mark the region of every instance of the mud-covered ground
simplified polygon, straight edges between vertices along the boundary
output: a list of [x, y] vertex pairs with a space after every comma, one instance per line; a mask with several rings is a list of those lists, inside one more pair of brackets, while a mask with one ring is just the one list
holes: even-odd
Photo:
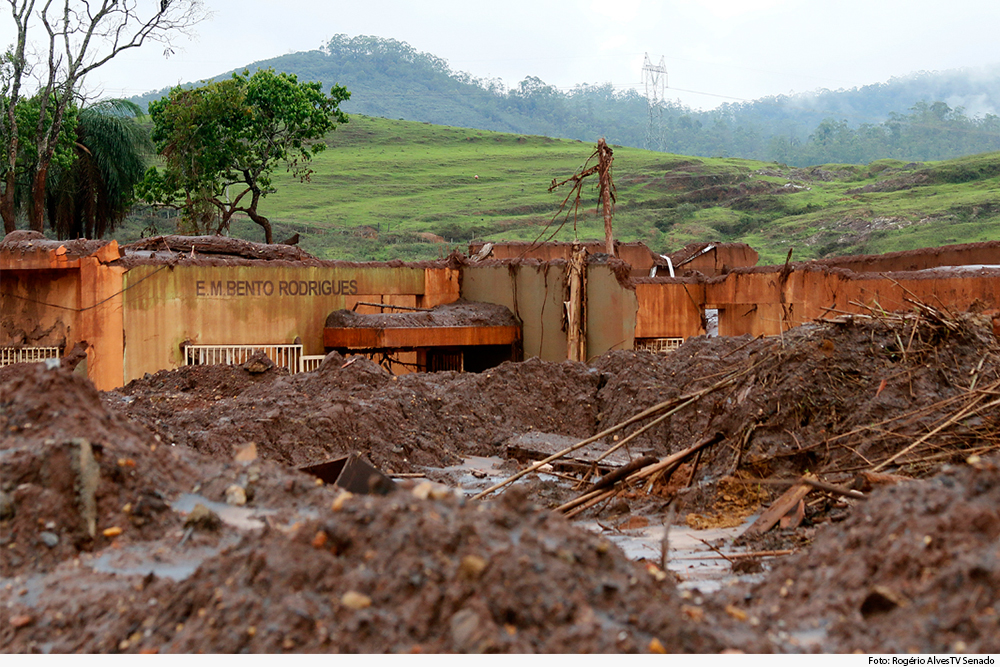
[[[103, 395], [70, 370], [23, 364], [0, 369], [0, 610], [0, 649], [6, 652], [327, 652], [544, 652], [997, 651], [1000, 638], [1000, 474], [994, 454], [1000, 435], [1000, 357], [988, 317], [962, 316], [946, 323], [893, 319], [802, 326], [779, 338], [693, 339], [668, 356], [618, 351], [586, 363], [526, 361], [477, 374], [442, 373], [393, 376], [367, 359], [330, 354], [318, 371], [291, 376], [261, 360], [238, 367], [205, 366], [160, 372]], [[512, 439], [532, 433], [581, 440], [661, 403], [685, 406], [621, 450], [629, 457], [664, 457], [719, 431], [725, 437], [657, 485], [630, 488], [582, 515], [613, 533], [587, 531], [549, 509], [578, 494], [567, 477], [582, 473], [571, 465], [476, 502], [455, 489], [445, 468], [472, 456], [504, 458]], [[742, 548], [760, 551], [794, 548], [796, 554], [763, 559], [764, 579], [705, 594], [677, 587], [677, 577], [649, 561], [632, 562], [609, 539], [624, 517], [661, 524], [669, 511], [676, 523], [721, 522], [761, 510], [805, 471], [837, 486], [866, 488], [864, 500], [816, 490], [801, 504], [801, 526], [773, 529]], [[402, 475], [390, 495], [346, 495], [295, 468], [356, 452], [384, 471]], [[638, 428], [638, 423], [597, 444], [601, 450]], [[503, 469], [514, 472], [526, 462], [510, 460]]]

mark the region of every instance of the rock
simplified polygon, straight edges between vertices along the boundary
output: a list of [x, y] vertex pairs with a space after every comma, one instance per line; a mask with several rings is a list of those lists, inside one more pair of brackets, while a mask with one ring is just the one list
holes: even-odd
[[39, 534], [40, 539], [47, 547], [52, 548], [58, 545], [59, 541], [58, 535], [52, 532], [48, 531], [44, 531]]
[[246, 371], [252, 374], [257, 374], [264, 373], [275, 367], [275, 363], [262, 351], [259, 350], [252, 355], [242, 366]]
[[454, 648], [459, 651], [480, 653], [488, 651], [496, 646], [494, 638], [498, 629], [490, 617], [488, 609], [480, 608], [481, 604], [471, 600], [468, 606], [464, 607], [454, 614], [449, 621], [449, 627], [451, 638], [454, 643]]
[[479, 556], [473, 555], [469, 555], [462, 558], [459, 568], [459, 572], [460, 576], [466, 579], [473, 580], [478, 579], [487, 566], [487, 561]]
[[12, 496], [6, 492], [0, 491], [0, 520], [8, 520], [14, 518], [15, 514], [15, 507]]
[[225, 492], [226, 503], [230, 505], [239, 506], [245, 505], [247, 501], [247, 497], [246, 490], [240, 486], [235, 484], [228, 487]]
[[341, 597], [341, 603], [345, 606], [351, 609], [358, 610], [366, 608], [370, 606], [372, 602], [370, 597], [356, 591], [348, 591]]
[[185, 519], [185, 526], [190, 527], [207, 530], [217, 530], [221, 525], [221, 520], [218, 515], [203, 504], [197, 503]]

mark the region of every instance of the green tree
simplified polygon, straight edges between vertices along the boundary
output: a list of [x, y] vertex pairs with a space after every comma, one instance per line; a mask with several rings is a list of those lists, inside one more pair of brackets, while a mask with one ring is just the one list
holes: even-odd
[[271, 176], [276, 166], [283, 165], [303, 182], [309, 179], [311, 157], [327, 147], [320, 139], [349, 118], [338, 107], [351, 96], [345, 88], [336, 84], [326, 96], [319, 82], [298, 82], [297, 76], [266, 69], [234, 75], [229, 79], [188, 90], [176, 88], [165, 98], [150, 104], [150, 115], [154, 123], [153, 140], [164, 161], [164, 169], [150, 168], [140, 188], [141, 195], [149, 204], [179, 207], [194, 230], [207, 231], [208, 224], [215, 222], [215, 233], [228, 229], [232, 216], [240, 211], [264, 229], [266, 243], [273, 243], [270, 221], [258, 211], [260, 200], [273, 190]]
[[[16, 111], [20, 103], [22, 81], [29, 76], [38, 80], [39, 115], [31, 136], [36, 158], [29, 163], [32, 205], [28, 207], [30, 228], [42, 232], [49, 173], [64, 134], [66, 114], [78, 101], [78, 89], [89, 73], [102, 66], [123, 52], [140, 47], [147, 42], [161, 42], [169, 54], [171, 39], [206, 17], [199, 0], [48, 0], [38, 3], [34, 0], [7, 0], [16, 29], [16, 42], [4, 57], [0, 87], [6, 113], [0, 118], [0, 135], [5, 136], [6, 162], [5, 188], [0, 195], [0, 208], [6, 231], [13, 231], [15, 207], [13, 201], [16, 188], [10, 187], [19, 177], [16, 170], [22, 134]], [[32, 54], [38, 54], [37, 62], [32, 62]]]
[[[39, 218], [43, 217], [45, 209], [45, 199], [37, 200], [32, 193], [33, 175], [36, 171], [38, 156], [35, 144], [35, 132], [40, 120], [51, 122], [51, 118], [42, 118], [41, 99], [37, 95], [30, 98], [21, 97], [12, 108], [10, 98], [0, 98], [5, 118], [14, 119], [5, 129], [15, 129], [13, 135], [8, 131], [0, 132], [0, 141], [4, 154], [12, 156], [0, 163], [0, 179], [4, 186], [2, 206], [4, 210], [5, 234], [15, 230], [15, 215], [22, 214], [29, 219], [34, 219], [35, 206], [42, 206]], [[69, 169], [75, 159], [75, 135], [79, 114], [76, 105], [71, 105], [64, 111], [63, 126], [54, 145], [50, 165], [54, 171]]]
[[103, 101], [81, 110], [76, 124], [75, 161], [70, 165], [54, 170], [54, 178], [50, 179], [46, 200], [50, 224], [60, 238], [99, 238], [114, 230], [127, 214], [134, 200], [135, 187], [144, 178], [146, 157], [154, 149], [147, 130], [138, 124], [137, 119], [141, 114], [140, 108], [132, 102], [112, 99]]

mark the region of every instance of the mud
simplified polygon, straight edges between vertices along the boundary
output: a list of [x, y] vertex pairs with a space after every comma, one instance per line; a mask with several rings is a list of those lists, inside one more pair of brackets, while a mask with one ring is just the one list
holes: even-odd
[[385, 328], [422, 327], [519, 326], [519, 323], [511, 311], [502, 305], [460, 300], [449, 304], [445, 304], [417, 312], [387, 308], [385, 313], [359, 313], [349, 310], [340, 310], [330, 313], [324, 325], [329, 328]]
[[[67, 370], [26, 363], [0, 369], [0, 543], [0, 648], [5, 652], [540, 652], [997, 651], [1000, 580], [1000, 480], [995, 453], [1000, 436], [1000, 408], [994, 406], [1000, 358], [988, 317], [968, 315], [948, 324], [903, 319], [803, 326], [776, 338], [692, 339], [668, 356], [616, 351], [587, 363], [510, 362], [480, 374], [441, 373], [394, 376], [367, 359], [330, 354], [317, 371], [291, 376], [277, 367], [190, 367], [151, 375], [104, 395]], [[630, 457], [669, 455], [719, 430], [726, 439], [653, 486], [629, 489], [571, 522], [549, 509], [576, 495], [571, 479], [584, 469], [555, 466], [481, 502], [455, 487], [476, 484], [475, 492], [527, 463], [506, 458], [512, 444], [584, 439], [651, 406], [700, 392], [702, 396], [619, 451]], [[692, 587], [680, 560], [664, 571], [655, 548], [626, 554], [627, 536], [672, 522], [723, 551], [796, 551], [792, 556], [750, 558], [739, 567], [763, 579], [721, 578], [711, 594]], [[850, 487], [857, 474], [885, 464], [881, 472], [915, 480], [871, 491], [863, 501], [817, 492], [807, 497], [800, 526], [774, 529], [760, 538], [736, 540], [720, 526], [743, 525], [785, 489], [769, 482], [813, 472], [826, 481]], [[386, 496], [348, 496], [297, 471], [296, 467], [355, 452], [396, 477], [399, 490]], [[933, 431], [925, 447], [912, 444]]]

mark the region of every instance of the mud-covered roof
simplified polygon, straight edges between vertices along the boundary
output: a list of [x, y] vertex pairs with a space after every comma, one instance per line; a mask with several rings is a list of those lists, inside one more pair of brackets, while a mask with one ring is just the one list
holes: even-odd
[[352, 262], [319, 259], [297, 246], [284, 244], [266, 244], [219, 236], [192, 236], [169, 235], [148, 238], [123, 246], [124, 255], [118, 264], [127, 268], [144, 265], [217, 266], [257, 265], [264, 264], [284, 266], [359, 267], [382, 266], [416, 268], [454, 268], [465, 259], [459, 255], [454, 254], [443, 260], [416, 262], [404, 262], [400, 260], [385, 262]]
[[86, 239], [66, 240], [49, 240], [41, 232], [26, 230], [16, 230], [7, 234], [0, 242], [0, 252], [25, 255], [32, 254], [51, 253], [58, 256], [65, 256], [73, 258], [88, 257], [113, 244], [116, 250], [118, 246], [115, 240], [90, 240]]
[[396, 328], [463, 327], [520, 326], [520, 322], [507, 307], [497, 304], [460, 300], [452, 303], [440, 305], [430, 309], [415, 311], [409, 310], [378, 313], [359, 313], [348, 310], [333, 311], [327, 318], [325, 326], [329, 328], [369, 328], [373, 329]]

